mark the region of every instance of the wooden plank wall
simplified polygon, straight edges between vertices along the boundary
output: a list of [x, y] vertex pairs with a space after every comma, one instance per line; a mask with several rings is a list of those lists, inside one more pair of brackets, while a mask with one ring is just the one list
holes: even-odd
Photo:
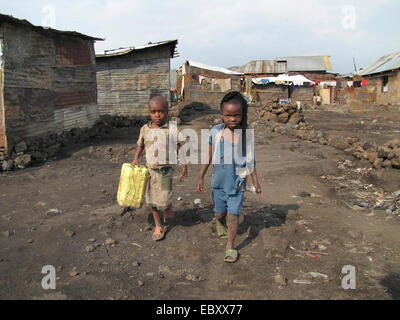
[[313, 86], [299, 86], [301, 87], [296, 87], [296, 90], [292, 91], [290, 97], [295, 101], [299, 101], [303, 104], [313, 104], [314, 88]]
[[170, 80], [170, 66], [169, 47], [161, 51], [159, 49], [155, 50], [147, 50], [148, 54], [143, 53], [137, 54], [134, 52], [125, 55], [105, 58], [97, 58], [97, 76], [98, 98], [98, 108], [100, 115], [120, 115], [130, 117], [140, 117], [148, 115], [148, 102], [151, 96], [159, 93], [169, 100]]
[[3, 112], [4, 114], [3, 101], [3, 72], [1, 64], [0, 66], [0, 154], [5, 153], [6, 151], [5, 129], [4, 123]]
[[5, 130], [3, 112], [4, 114], [3, 101], [3, 40], [2, 35], [3, 31], [1, 26], [0, 28], [0, 154], [2, 154], [6, 151]]
[[37, 32], [28, 27], [5, 23], [3, 27], [4, 31], [4, 101], [7, 141], [13, 143], [28, 137], [45, 135], [59, 132], [75, 125], [80, 127], [93, 125], [98, 118], [94, 42], [76, 37]]

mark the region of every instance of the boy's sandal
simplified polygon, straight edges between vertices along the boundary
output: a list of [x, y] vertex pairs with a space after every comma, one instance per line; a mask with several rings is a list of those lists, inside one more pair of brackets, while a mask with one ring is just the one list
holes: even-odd
[[238, 257], [238, 251], [235, 249], [228, 249], [230, 250], [226, 250], [224, 261], [229, 263], [233, 263], [237, 261]]
[[225, 239], [228, 237], [228, 233], [227, 229], [224, 225], [220, 225], [216, 224], [216, 227], [217, 235], [222, 238]]
[[152, 240], [155, 241], [159, 241], [163, 239], [165, 235], [166, 229], [166, 227], [161, 227], [161, 229], [160, 233], [152, 234]]

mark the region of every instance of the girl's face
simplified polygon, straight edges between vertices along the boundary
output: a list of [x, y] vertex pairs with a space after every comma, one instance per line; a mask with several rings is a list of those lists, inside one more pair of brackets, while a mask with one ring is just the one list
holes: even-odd
[[223, 104], [221, 112], [225, 126], [232, 130], [239, 128], [241, 126], [242, 118], [242, 108], [240, 103], [233, 101], [231, 102], [227, 102]]

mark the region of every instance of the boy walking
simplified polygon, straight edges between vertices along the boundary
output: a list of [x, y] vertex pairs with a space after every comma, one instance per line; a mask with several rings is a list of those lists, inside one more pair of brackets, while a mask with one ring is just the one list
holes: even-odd
[[[168, 220], [173, 218], [172, 203], [172, 191], [173, 163], [177, 163], [169, 158], [178, 154], [182, 143], [186, 141], [185, 137], [180, 133], [175, 125], [169, 123], [168, 112], [168, 103], [166, 99], [159, 95], [150, 99], [148, 108], [151, 121], [142, 126], [137, 144], [137, 148], [132, 165], [138, 165], [140, 155], [145, 151], [146, 153], [146, 165], [149, 170], [149, 179], [146, 191], [146, 205], [151, 208], [156, 227], [152, 237], [153, 241], [158, 241], [163, 239], [167, 228], [161, 224], [160, 213], [163, 210], [164, 224], [167, 224]], [[181, 158], [183, 163], [182, 168], [182, 177], [187, 178], [187, 166]], [[177, 143], [177, 147], [175, 150], [173, 141]]]

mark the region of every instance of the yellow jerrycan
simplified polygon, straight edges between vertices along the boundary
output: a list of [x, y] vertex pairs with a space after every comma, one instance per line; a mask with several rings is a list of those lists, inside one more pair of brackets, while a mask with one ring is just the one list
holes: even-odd
[[134, 166], [129, 163], [124, 163], [122, 166], [120, 179], [118, 191], [117, 196], [117, 200], [119, 205], [125, 207], [132, 207], [139, 208], [143, 205], [145, 197], [147, 183], [149, 175], [148, 169], [144, 166]]

